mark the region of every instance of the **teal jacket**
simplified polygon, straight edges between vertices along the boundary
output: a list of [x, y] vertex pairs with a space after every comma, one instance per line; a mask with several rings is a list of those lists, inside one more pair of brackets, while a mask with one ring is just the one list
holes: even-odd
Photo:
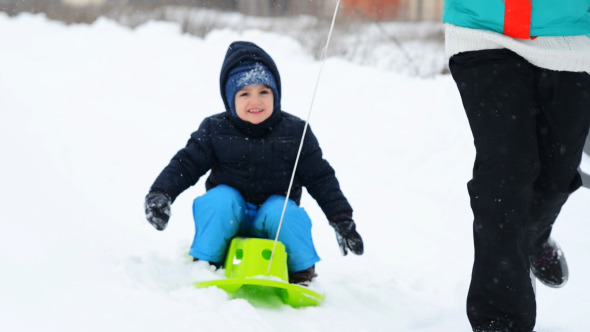
[[[563, 36], [590, 35], [590, 0], [532, 0], [530, 31], [530, 36]], [[445, 0], [443, 22], [459, 26], [487, 30], [504, 33], [504, 15], [505, 9], [504, 0]]]

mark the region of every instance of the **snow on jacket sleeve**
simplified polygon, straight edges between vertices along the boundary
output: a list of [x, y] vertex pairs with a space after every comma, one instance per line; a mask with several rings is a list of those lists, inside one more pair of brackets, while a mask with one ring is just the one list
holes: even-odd
[[312, 132], [310, 127], [308, 129], [305, 138], [301, 156], [297, 170], [297, 174], [303, 186], [305, 186], [309, 194], [315, 199], [327, 218], [329, 218], [337, 214], [348, 212], [352, 213], [352, 208], [342, 192], [334, 170], [327, 161], [323, 159], [322, 152], [316, 137]]
[[198, 130], [192, 134], [185, 147], [177, 152], [168, 165], [167, 165], [156, 179], [150, 190], [151, 191], [162, 191], [168, 194], [173, 201], [185, 190], [196, 183], [212, 166], [214, 161], [208, 127], [209, 123], [209, 119], [205, 119], [201, 124]]

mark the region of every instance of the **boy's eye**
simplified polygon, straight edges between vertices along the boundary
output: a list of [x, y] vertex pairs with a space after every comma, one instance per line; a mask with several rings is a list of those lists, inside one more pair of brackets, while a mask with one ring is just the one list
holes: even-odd
[[243, 97], [241, 96], [246, 96], [249, 94], [246, 92], [242, 92], [238, 93], [238, 96]]
[[259, 93], [264, 94], [269, 94], [270, 92], [271, 91], [266, 89], [264, 90], [263, 90]]

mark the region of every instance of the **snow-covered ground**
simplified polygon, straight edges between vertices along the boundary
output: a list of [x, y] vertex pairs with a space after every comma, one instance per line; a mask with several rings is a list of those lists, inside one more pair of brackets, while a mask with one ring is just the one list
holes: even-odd
[[[319, 274], [314, 287], [323, 291], [327, 299], [321, 306], [301, 309], [253, 306], [243, 299], [230, 299], [221, 289], [195, 289], [190, 282], [205, 273], [203, 265], [190, 263], [186, 255], [193, 236], [191, 205], [193, 198], [204, 192], [203, 180], [180, 196], [174, 204], [170, 226], [160, 233], [144, 220], [143, 199], [155, 177], [206, 116], [223, 110], [218, 88], [218, 74], [228, 44], [235, 40], [251, 40], [268, 50], [281, 70], [285, 110], [306, 118], [320, 64], [294, 40], [279, 34], [254, 31], [213, 30], [203, 39], [180, 34], [180, 26], [168, 23], [149, 23], [132, 30], [103, 19], [91, 25], [66, 26], [33, 14], [10, 18], [0, 13], [0, 329], [4, 331], [355, 331], [469, 331], [464, 306], [472, 262], [471, 215], [465, 183], [469, 180], [475, 151], [460, 100], [451, 77], [418, 78], [331, 58], [326, 62], [310, 122], [330, 163], [335, 167], [343, 189], [355, 209], [355, 219], [365, 242], [365, 255], [341, 257], [332, 231], [316, 203], [305, 194], [302, 202], [314, 221], [314, 239], [322, 261], [316, 266]], [[555, 290], [538, 285], [538, 332], [587, 331], [590, 291], [587, 241], [590, 191], [582, 188], [569, 199], [553, 233], [569, 258], [571, 278], [566, 288]]]

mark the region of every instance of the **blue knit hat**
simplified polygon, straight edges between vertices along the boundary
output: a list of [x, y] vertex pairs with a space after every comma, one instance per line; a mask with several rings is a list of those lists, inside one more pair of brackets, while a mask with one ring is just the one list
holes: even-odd
[[270, 70], [262, 64], [257, 62], [248, 62], [240, 65], [232, 69], [229, 74], [225, 86], [225, 97], [230, 108], [232, 115], [237, 116], [234, 103], [235, 95], [239, 90], [247, 86], [259, 84], [264, 85], [272, 89], [274, 100], [274, 107], [276, 108], [279, 104], [278, 92], [275, 79]]

